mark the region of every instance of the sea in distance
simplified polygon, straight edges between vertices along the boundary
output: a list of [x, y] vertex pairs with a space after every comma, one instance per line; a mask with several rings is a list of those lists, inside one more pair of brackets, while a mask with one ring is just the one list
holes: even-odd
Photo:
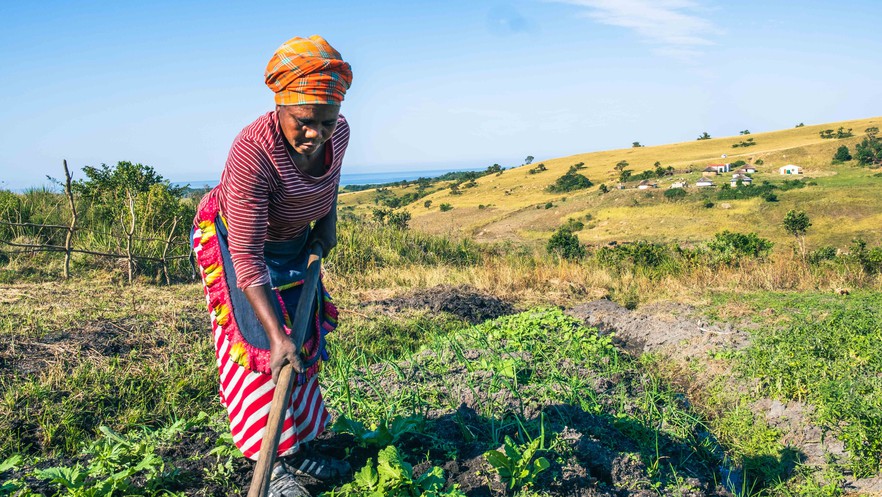
[[[410, 181], [415, 180], [421, 177], [430, 178], [437, 177], [449, 172], [480, 171], [486, 169], [486, 167], [478, 168], [441, 169], [421, 170], [405, 170], [397, 171], [342, 173], [340, 186], [357, 185], [382, 184], [404, 181]], [[185, 181], [172, 182], [172, 186], [184, 186], [189, 185], [189, 187], [195, 189], [207, 187], [211, 188], [217, 185], [220, 180], [217, 179], [213, 180]]]

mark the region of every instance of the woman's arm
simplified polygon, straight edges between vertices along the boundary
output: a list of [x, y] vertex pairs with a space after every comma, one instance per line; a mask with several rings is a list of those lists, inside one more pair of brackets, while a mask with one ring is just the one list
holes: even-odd
[[292, 341], [283, 329], [272, 304], [272, 299], [276, 298], [269, 284], [246, 287], [243, 291], [267, 334], [270, 344], [270, 365], [273, 381], [277, 381], [280, 372], [283, 366], [290, 363], [296, 372], [302, 373], [304, 368], [298, 352]]

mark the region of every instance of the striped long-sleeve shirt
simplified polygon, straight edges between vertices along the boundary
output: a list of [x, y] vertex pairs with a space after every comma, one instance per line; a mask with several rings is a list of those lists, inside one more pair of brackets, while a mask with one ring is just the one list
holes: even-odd
[[327, 172], [318, 178], [299, 171], [286, 148], [276, 112], [272, 110], [244, 128], [233, 142], [219, 185], [210, 192], [217, 200], [227, 224], [229, 234], [228, 244], [239, 287], [244, 288], [270, 282], [263, 254], [264, 242], [268, 240], [277, 241], [292, 239], [303, 233], [311, 222], [323, 217], [330, 212], [340, 180], [341, 166], [350, 135], [348, 122], [340, 115], [334, 134], [325, 144]]

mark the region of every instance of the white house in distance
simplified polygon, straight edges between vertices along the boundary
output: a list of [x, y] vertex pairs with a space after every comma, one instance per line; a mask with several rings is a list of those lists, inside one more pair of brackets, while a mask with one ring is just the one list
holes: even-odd
[[714, 185], [713, 181], [707, 178], [702, 178], [697, 181], [696, 180], [695, 186], [698, 187], [713, 187]]
[[730, 184], [733, 188], [738, 186], [738, 181], [740, 180], [742, 185], [752, 185], [752, 178], [746, 175], [735, 173], [737, 174], [733, 174]]
[[656, 188], [658, 187], [657, 183], [652, 183], [647, 180], [643, 180], [638, 184], [637, 188], [641, 190], [644, 190], [652, 188]]
[[794, 175], [803, 174], [802, 168], [798, 166], [790, 164], [791, 165], [782, 166], [779, 170], [780, 175]]
[[741, 168], [735, 171], [735, 173], [742, 174], [752, 174], [757, 172], [756, 168], [753, 166], [749, 166], [749, 165]]
[[728, 163], [724, 164], [710, 164], [706, 170], [711, 169], [715, 171], [719, 174], [730, 172], [730, 165], [731, 164]]
[[671, 189], [676, 188], [686, 188], [688, 187], [688, 183], [684, 180], [680, 180], [673, 182], [670, 186]]

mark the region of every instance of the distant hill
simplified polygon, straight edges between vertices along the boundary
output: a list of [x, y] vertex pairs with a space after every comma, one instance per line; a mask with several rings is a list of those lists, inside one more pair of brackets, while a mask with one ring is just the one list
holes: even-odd
[[[461, 233], [482, 241], [512, 240], [542, 243], [560, 226], [573, 218], [585, 226], [577, 232], [582, 243], [595, 244], [639, 240], [688, 244], [704, 241], [723, 230], [753, 232], [786, 246], [791, 240], [781, 225], [787, 211], [794, 208], [807, 211], [812, 223], [807, 239], [810, 247], [829, 245], [844, 248], [858, 235], [875, 246], [882, 236], [882, 169], [861, 168], [853, 161], [835, 165], [831, 161], [838, 147], [846, 144], [854, 154], [854, 145], [863, 139], [867, 128], [880, 126], [882, 116], [745, 135], [722, 137], [665, 145], [602, 151], [544, 160], [480, 177], [469, 183], [458, 180], [421, 186], [417, 184], [340, 194], [341, 208], [370, 216], [373, 210], [388, 204], [411, 212], [411, 228], [434, 233]], [[731, 182], [731, 172], [711, 177], [716, 187], [699, 189], [694, 185], [708, 165], [739, 162], [756, 167], [752, 183], [768, 191], [765, 195], [744, 199], [720, 199], [722, 186]], [[576, 173], [586, 176], [594, 186], [565, 193], [552, 193], [547, 188], [580, 162]], [[633, 178], [648, 170], [658, 187], [638, 191], [638, 181], [627, 181], [618, 189], [620, 173], [615, 164], [625, 160]], [[685, 197], [674, 201], [663, 195], [675, 181], [686, 181]], [[823, 131], [852, 129], [852, 138], [821, 138]], [[788, 163], [801, 167], [804, 175], [782, 176], [777, 170]], [[655, 170], [672, 170], [672, 174], [657, 178]], [[728, 190], [723, 197], [738, 196]], [[601, 184], [610, 189], [601, 195]], [[448, 204], [450, 210], [442, 211], [441, 204]]]

